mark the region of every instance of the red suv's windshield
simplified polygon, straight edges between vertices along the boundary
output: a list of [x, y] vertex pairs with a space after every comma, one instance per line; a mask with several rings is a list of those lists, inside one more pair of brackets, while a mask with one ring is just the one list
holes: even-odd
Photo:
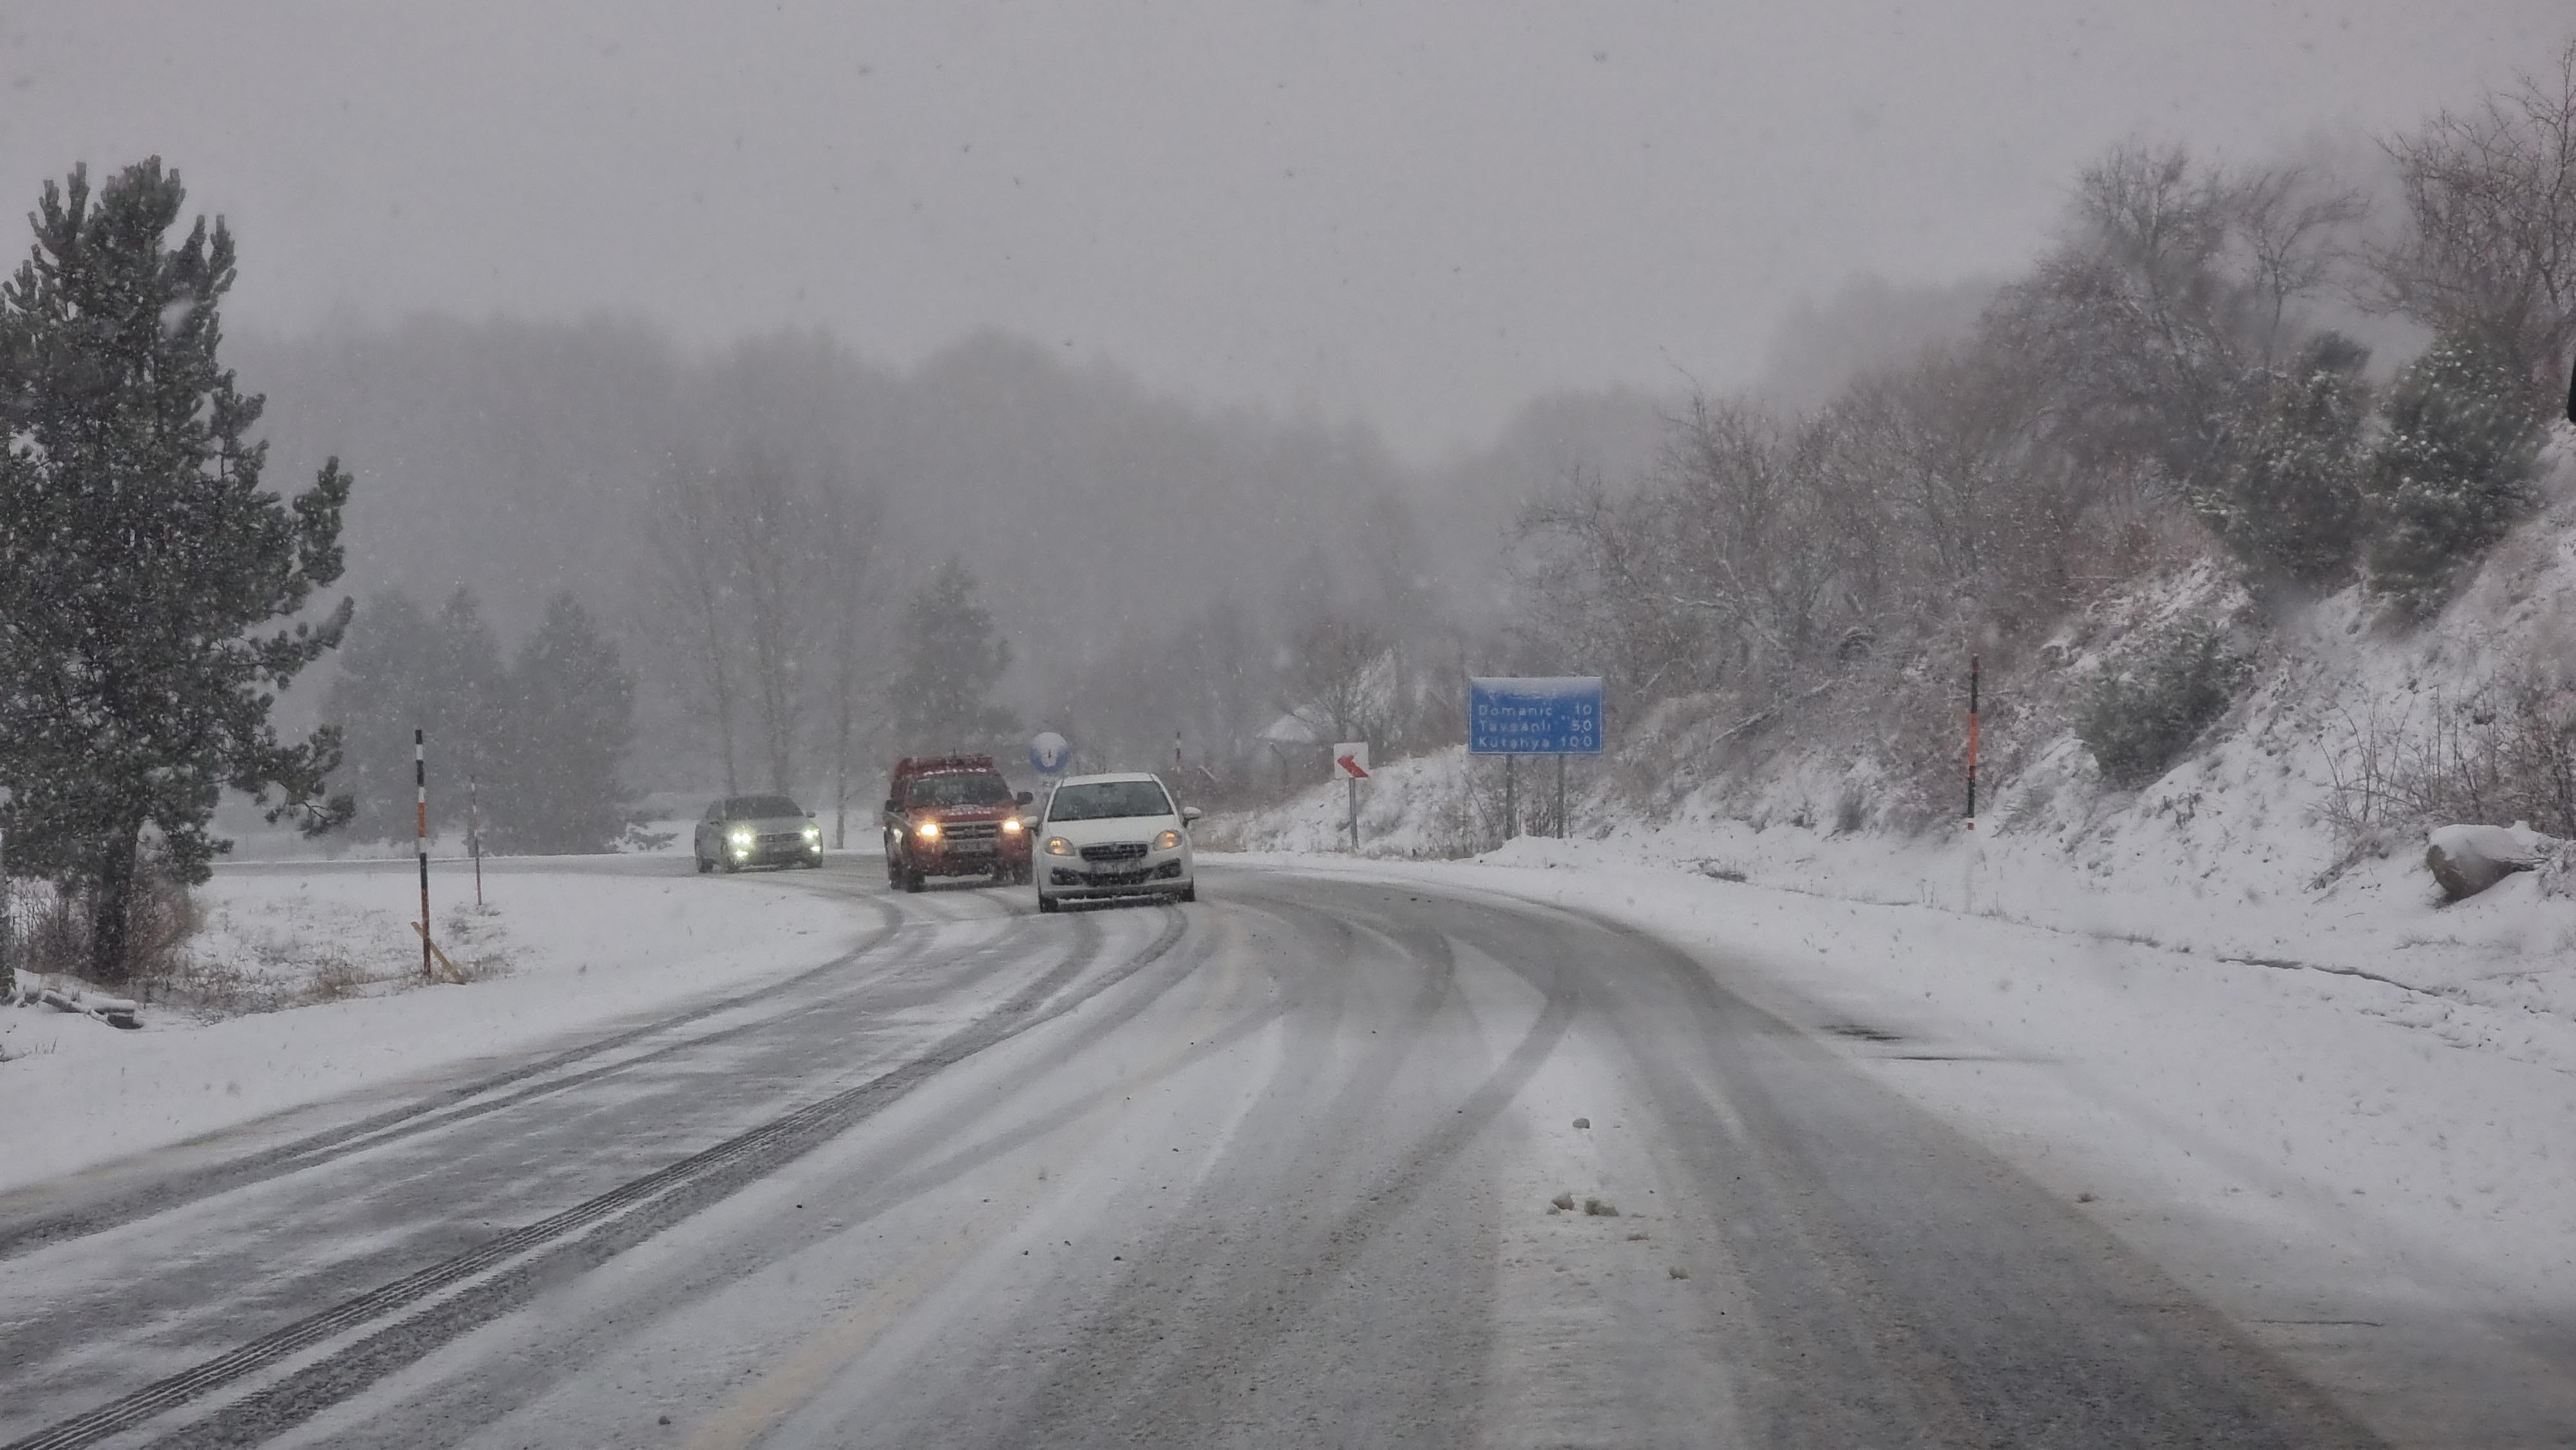
[[905, 798], [908, 808], [935, 808], [1008, 804], [1013, 796], [1001, 775], [988, 773], [954, 773], [919, 777], [910, 784]]

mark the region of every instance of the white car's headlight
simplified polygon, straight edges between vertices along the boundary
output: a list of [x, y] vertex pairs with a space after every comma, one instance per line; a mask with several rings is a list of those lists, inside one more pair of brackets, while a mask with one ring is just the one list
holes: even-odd
[[732, 844], [738, 847], [747, 847], [754, 843], [755, 837], [755, 832], [747, 828], [738, 828], [729, 832], [728, 838]]
[[1045, 852], [1051, 856], [1068, 857], [1076, 854], [1075, 849], [1068, 839], [1059, 836], [1049, 838], [1045, 844]]
[[1177, 830], [1165, 830], [1154, 839], [1154, 848], [1158, 850], [1171, 850], [1178, 849], [1182, 843], [1182, 834]]
[[803, 835], [808, 842], [818, 842], [821, 834], [818, 824], [808, 824], [803, 829]]
[[923, 821], [916, 828], [917, 834], [923, 839], [928, 840], [937, 839], [941, 834], [941, 829], [937, 821]]

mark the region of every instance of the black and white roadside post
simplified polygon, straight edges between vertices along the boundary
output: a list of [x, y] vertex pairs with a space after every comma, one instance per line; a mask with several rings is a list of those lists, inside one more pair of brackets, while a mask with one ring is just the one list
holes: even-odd
[[1965, 811], [1966, 847], [1963, 862], [1962, 910], [1974, 912], [1975, 872], [1982, 849], [1981, 840], [1976, 834], [1980, 706], [1980, 672], [1978, 656], [1971, 654], [1969, 670], [1965, 773], [1966, 796]]
[[1531, 677], [1469, 677], [1468, 747], [1470, 755], [1500, 755], [1505, 761], [1506, 840], [1519, 834], [1516, 763], [1519, 754], [1556, 757], [1553, 834], [1561, 839], [1569, 837], [1566, 756], [1601, 754], [1604, 739], [1603, 680], [1597, 676]]
[[484, 908], [480, 855], [479, 780], [469, 775], [468, 843], [473, 865], [477, 912]]
[[429, 870], [427, 853], [425, 747], [425, 731], [415, 728], [416, 821], [416, 843], [421, 915], [419, 927], [422, 941], [422, 976], [424, 981], [434, 980], [430, 926]]
[[1357, 809], [1357, 786], [1360, 781], [1369, 778], [1369, 744], [1364, 741], [1336, 743], [1333, 747], [1335, 773], [1346, 781], [1348, 793], [1348, 830], [1351, 851], [1356, 855], [1359, 850], [1359, 829]]

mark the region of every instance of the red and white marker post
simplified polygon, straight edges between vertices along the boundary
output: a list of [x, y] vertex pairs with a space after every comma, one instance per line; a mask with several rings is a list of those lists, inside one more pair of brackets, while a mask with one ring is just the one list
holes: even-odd
[[1350, 849], [1356, 854], [1359, 848], [1359, 829], [1357, 815], [1357, 783], [1369, 777], [1369, 744], [1365, 741], [1337, 743], [1333, 746], [1335, 773], [1348, 782], [1348, 814]]
[[427, 848], [425, 750], [425, 731], [415, 728], [416, 813], [416, 846], [421, 906], [420, 931], [423, 943], [422, 972], [424, 981], [434, 980], [430, 926], [429, 872]]

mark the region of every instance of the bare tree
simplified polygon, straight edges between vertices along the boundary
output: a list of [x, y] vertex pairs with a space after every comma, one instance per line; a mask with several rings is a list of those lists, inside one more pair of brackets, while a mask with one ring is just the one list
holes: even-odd
[[2354, 230], [2369, 216], [2369, 198], [2360, 190], [2334, 183], [2301, 165], [2240, 173], [2229, 183], [2232, 245], [2243, 254], [2238, 265], [2255, 290], [2261, 313], [2260, 357], [2266, 365], [2278, 363], [2286, 354], [2284, 331], [2291, 306], [2326, 289], [2351, 256]]
[[651, 590], [674, 629], [672, 638], [687, 661], [688, 692], [711, 722], [726, 795], [738, 794], [740, 789], [735, 712], [738, 642], [731, 605], [735, 589], [734, 571], [720, 525], [722, 480], [718, 474], [694, 462], [675, 461], [654, 484], [648, 502], [645, 527]]
[[[728, 795], [742, 789], [744, 727], [769, 788], [783, 793], [793, 790], [813, 692], [807, 673], [815, 652], [823, 584], [837, 565], [839, 523], [827, 488], [814, 476], [757, 449], [746, 449], [719, 465], [677, 462], [656, 483], [647, 513], [646, 534], [655, 572], [653, 589], [685, 655], [694, 703], [707, 712]], [[747, 722], [740, 711], [745, 697], [753, 708]]]
[[2552, 392], [2576, 335], [2576, 39], [2561, 49], [2553, 70], [2488, 94], [2467, 112], [2440, 111], [2416, 131], [2381, 143], [2397, 170], [2408, 224], [2399, 241], [2375, 253], [2376, 301], [2506, 360], [2540, 392]]
[[1564, 494], [1537, 501], [1520, 516], [1514, 537], [1516, 571], [1537, 624], [1552, 652], [1599, 662], [1628, 699], [1699, 689], [1707, 682], [1706, 616], [1671, 605], [1674, 547], [1650, 521], [1647, 497], [1616, 498], [1596, 474], [1577, 472]]
[[793, 791], [810, 690], [805, 675], [814, 628], [814, 585], [827, 566], [815, 531], [823, 493], [812, 480], [773, 455], [751, 450], [724, 469], [720, 537], [731, 566], [756, 706], [758, 739], [771, 790]]
[[824, 612], [821, 646], [828, 663], [827, 719], [832, 767], [835, 849], [844, 849], [852, 770], [872, 704], [881, 697], [876, 687], [887, 642], [871, 624], [877, 592], [874, 560], [880, 515], [875, 498], [844, 479], [825, 486], [818, 495], [812, 539], [822, 559], [816, 598]]
[[1301, 628], [1292, 639], [1284, 682], [1289, 695], [1286, 708], [1311, 729], [1328, 734], [1333, 741], [1365, 739], [1381, 722], [1383, 683], [1378, 676], [1389, 649], [1383, 632], [1364, 621], [1329, 615]]

